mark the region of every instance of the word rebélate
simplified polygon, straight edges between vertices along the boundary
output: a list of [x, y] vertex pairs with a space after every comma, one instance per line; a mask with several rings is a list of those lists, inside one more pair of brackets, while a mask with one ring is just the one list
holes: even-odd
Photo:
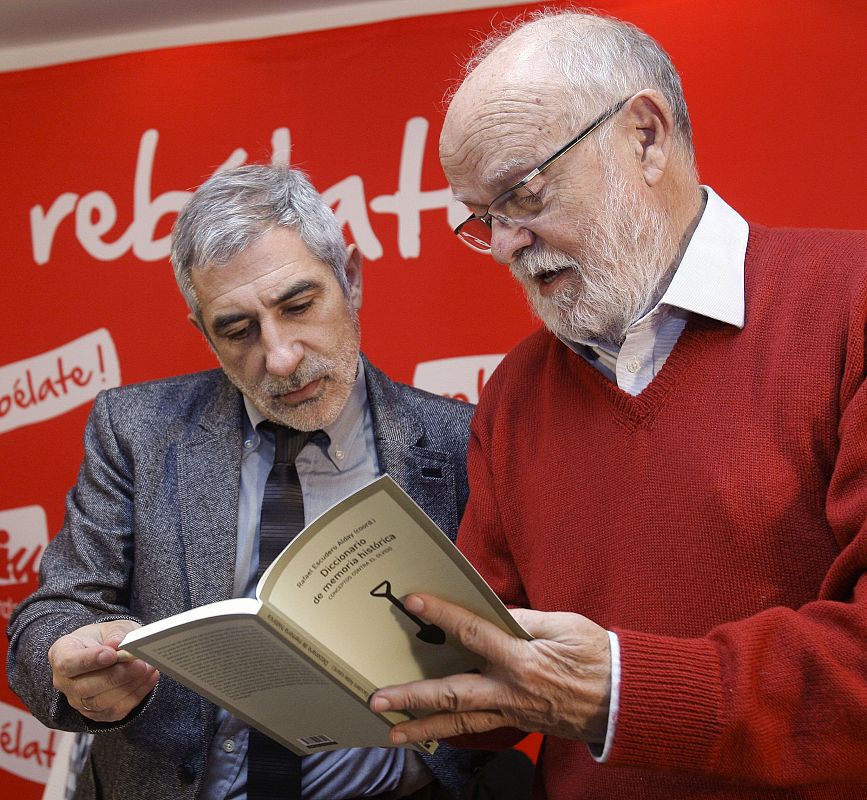
[[[151, 197], [152, 176], [159, 135], [157, 129], [147, 129], [140, 139], [133, 184], [133, 218], [122, 232], [115, 231], [118, 221], [117, 204], [110, 194], [98, 189], [83, 195], [64, 191], [47, 208], [38, 203], [29, 210], [33, 260], [41, 266], [50, 263], [55, 234], [68, 218], [72, 218], [77, 241], [90, 256], [101, 261], [114, 261], [131, 251], [142, 262], [167, 259], [170, 248], [170, 234], [154, 239], [158, 224], [168, 215], [176, 215], [189, 199], [191, 191], [173, 190]], [[454, 200], [449, 189], [421, 190], [421, 180], [429, 123], [424, 117], [413, 117], [406, 122], [399, 164], [398, 185], [394, 193], [375, 196], [368, 204], [362, 177], [353, 173], [321, 193], [324, 200], [333, 207], [339, 222], [346, 225], [350, 235], [366, 259], [376, 260], [383, 256], [383, 247], [372, 226], [368, 210], [381, 215], [394, 215], [397, 220], [397, 245], [400, 256], [405, 259], [418, 258], [421, 250], [421, 215], [423, 211], [445, 210], [448, 228], [456, 226], [468, 213], [461, 204]], [[271, 137], [272, 163], [289, 163], [291, 148], [289, 128], [276, 128]], [[238, 147], [216, 171], [239, 166], [246, 162], [248, 153]]]

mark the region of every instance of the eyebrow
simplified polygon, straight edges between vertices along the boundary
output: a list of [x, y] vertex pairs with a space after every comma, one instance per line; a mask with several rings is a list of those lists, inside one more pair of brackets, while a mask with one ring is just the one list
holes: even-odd
[[[267, 302], [266, 306], [270, 308], [277, 306], [309, 291], [323, 288], [321, 282], [308, 279], [292, 284], [275, 297]], [[215, 333], [219, 333], [239, 322], [250, 319], [250, 315], [243, 312], [236, 312], [217, 315], [212, 322], [212, 327]]]
[[[494, 170], [481, 180], [484, 185], [493, 195], [493, 200], [504, 190], [514, 184], [532, 171], [535, 167], [527, 167], [527, 159], [512, 158], [502, 163]], [[484, 207], [485, 203], [461, 197], [453, 193], [453, 198], [464, 205]], [[521, 167], [520, 173], [516, 172]], [[506, 178], [511, 178], [507, 183]]]
[[[527, 160], [523, 159], [512, 158], [502, 163], [490, 176], [489, 183], [499, 182], [503, 182], [506, 177], [513, 176], [518, 169], [522, 168], [522, 176], [532, 171], [533, 167], [526, 168]], [[513, 184], [515, 181], [511, 181]]]

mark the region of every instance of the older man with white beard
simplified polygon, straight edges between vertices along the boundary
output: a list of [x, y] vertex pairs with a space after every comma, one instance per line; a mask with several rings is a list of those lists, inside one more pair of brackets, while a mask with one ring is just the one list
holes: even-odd
[[586, 13], [572, 12], [540, 17], [484, 44], [450, 103], [441, 139], [441, 161], [455, 195], [472, 213], [454, 232], [511, 269], [547, 329], [529, 336], [508, 355], [485, 388], [472, 424], [469, 461], [471, 496], [457, 541], [535, 639], [516, 641], [463, 609], [420, 594], [405, 599], [406, 608], [446, 629], [488, 660], [483, 673], [386, 688], [372, 698], [373, 709], [426, 709], [430, 716], [395, 728], [394, 742], [488, 732], [505, 727], [548, 733], [540, 755], [536, 797], [634, 800], [784, 798], [841, 800], [867, 797], [867, 388], [864, 381], [867, 284], [865, 235], [853, 232], [772, 230], [748, 223], [708, 187], [699, 186], [694, 165], [690, 125], [678, 75], [658, 44], [631, 25]]

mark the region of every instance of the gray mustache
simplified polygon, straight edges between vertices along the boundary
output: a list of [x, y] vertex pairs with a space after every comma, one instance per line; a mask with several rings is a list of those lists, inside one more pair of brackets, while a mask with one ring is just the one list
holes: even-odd
[[515, 265], [531, 277], [551, 271], [569, 268], [573, 269], [580, 274], [580, 266], [573, 258], [560, 251], [547, 249], [540, 251], [529, 250], [521, 253], [516, 260]]
[[325, 377], [335, 366], [323, 358], [306, 356], [303, 365], [292, 375], [285, 378], [276, 378], [268, 375], [262, 382], [261, 389], [267, 394], [274, 397], [298, 390], [311, 382]]

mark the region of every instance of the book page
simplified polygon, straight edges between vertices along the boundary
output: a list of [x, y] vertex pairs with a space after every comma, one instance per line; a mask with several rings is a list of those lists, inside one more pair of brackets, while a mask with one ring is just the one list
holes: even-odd
[[491, 621], [512, 634], [528, 638], [490, 588], [435, 524], [388, 476], [383, 476], [335, 506], [306, 528], [262, 578], [258, 592], [263, 601], [274, 605], [340, 658], [346, 661], [378, 687], [428, 677], [438, 677], [480, 668], [483, 662], [437, 628], [409, 614], [400, 601], [410, 592], [426, 592], [458, 604]]
[[172, 626], [149, 627], [149, 635], [130, 636], [124, 640], [123, 648], [156, 665], [165, 673], [258, 728], [298, 754], [358, 746], [389, 746], [388, 733], [390, 726], [384, 718], [370, 712], [365, 703], [327, 678], [289, 645], [271, 632], [265, 622], [255, 614], [262, 606], [257, 600], [242, 599], [211, 604], [211, 615], [203, 617], [198, 609], [185, 613], [189, 620], [179, 622], [180, 615], [174, 617]]

